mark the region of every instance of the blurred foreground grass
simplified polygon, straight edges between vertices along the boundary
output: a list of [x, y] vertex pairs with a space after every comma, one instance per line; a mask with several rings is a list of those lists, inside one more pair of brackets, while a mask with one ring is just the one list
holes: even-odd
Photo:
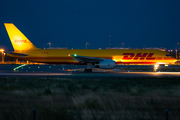
[[178, 77], [172, 78], [168, 77], [160, 78], [149, 77], [135, 78], [115, 78], [99, 79], [89, 78], [85, 79], [79, 78], [67, 78], [53, 77], [49, 78], [43, 77], [0, 77], [0, 120], [32, 120], [32, 108], [36, 108], [37, 113], [37, 120], [49, 120], [53, 119], [70, 120], [127, 120], [165, 120], [165, 109], [169, 109], [169, 114], [170, 120], [176, 120], [180, 119], [180, 78]]

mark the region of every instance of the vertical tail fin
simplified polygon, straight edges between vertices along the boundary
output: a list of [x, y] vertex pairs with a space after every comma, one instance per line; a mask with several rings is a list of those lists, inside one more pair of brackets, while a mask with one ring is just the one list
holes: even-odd
[[30, 50], [32, 50], [39, 49], [37, 48], [32, 44], [30, 40], [28, 40], [28, 39], [15, 25], [11, 23], [4, 23], [6, 29], [10, 39], [13, 47], [15, 51]]

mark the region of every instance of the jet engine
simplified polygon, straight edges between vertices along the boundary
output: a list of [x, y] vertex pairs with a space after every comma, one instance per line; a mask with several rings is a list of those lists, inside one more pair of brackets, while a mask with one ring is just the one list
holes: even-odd
[[116, 68], [115, 67], [115, 61], [114, 61], [110, 59], [104, 59], [104, 60], [96, 63], [95, 66], [97, 68], [110, 69]]

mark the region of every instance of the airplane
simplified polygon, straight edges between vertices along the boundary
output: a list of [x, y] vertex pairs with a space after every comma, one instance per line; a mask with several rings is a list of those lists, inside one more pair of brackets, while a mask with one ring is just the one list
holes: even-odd
[[174, 64], [177, 60], [174, 58], [167, 52], [159, 50], [151, 49], [40, 49], [34, 46], [30, 40], [12, 23], [4, 23], [6, 29], [13, 47], [14, 51], [6, 54], [10, 56], [16, 58], [40, 63], [53, 64], [62, 64], [83, 65], [87, 65], [87, 68], [84, 69], [84, 72], [88, 72], [91, 73], [92, 71], [92, 66], [95, 66], [95, 68], [110, 69], [114, 69], [116, 65], [120, 64], [124, 64], [145, 65], [153, 65], [156, 70], [159, 64], [163, 64], [167, 65], [170, 64]]

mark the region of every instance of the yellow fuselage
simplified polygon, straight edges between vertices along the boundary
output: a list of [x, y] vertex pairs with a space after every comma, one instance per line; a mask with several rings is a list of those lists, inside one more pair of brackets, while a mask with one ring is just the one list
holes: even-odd
[[37, 50], [18, 51], [13, 52], [16, 53], [26, 54], [28, 56], [23, 57], [16, 55], [11, 55], [9, 56], [14, 57], [26, 60], [31, 61], [42, 63], [55, 64], [83, 64], [85, 63], [81, 63], [75, 60], [73, 55], [75, 54], [81, 56], [94, 57], [106, 59], [111, 59], [115, 61], [117, 65], [118, 64], [157, 64], [155, 63], [162, 64], [171, 64], [177, 61], [176, 60], [176, 59], [170, 56], [171, 57], [165, 56], [169, 53], [163, 51], [157, 50], [136, 49], [99, 49], [101, 50], [97, 49], [35, 49]]

